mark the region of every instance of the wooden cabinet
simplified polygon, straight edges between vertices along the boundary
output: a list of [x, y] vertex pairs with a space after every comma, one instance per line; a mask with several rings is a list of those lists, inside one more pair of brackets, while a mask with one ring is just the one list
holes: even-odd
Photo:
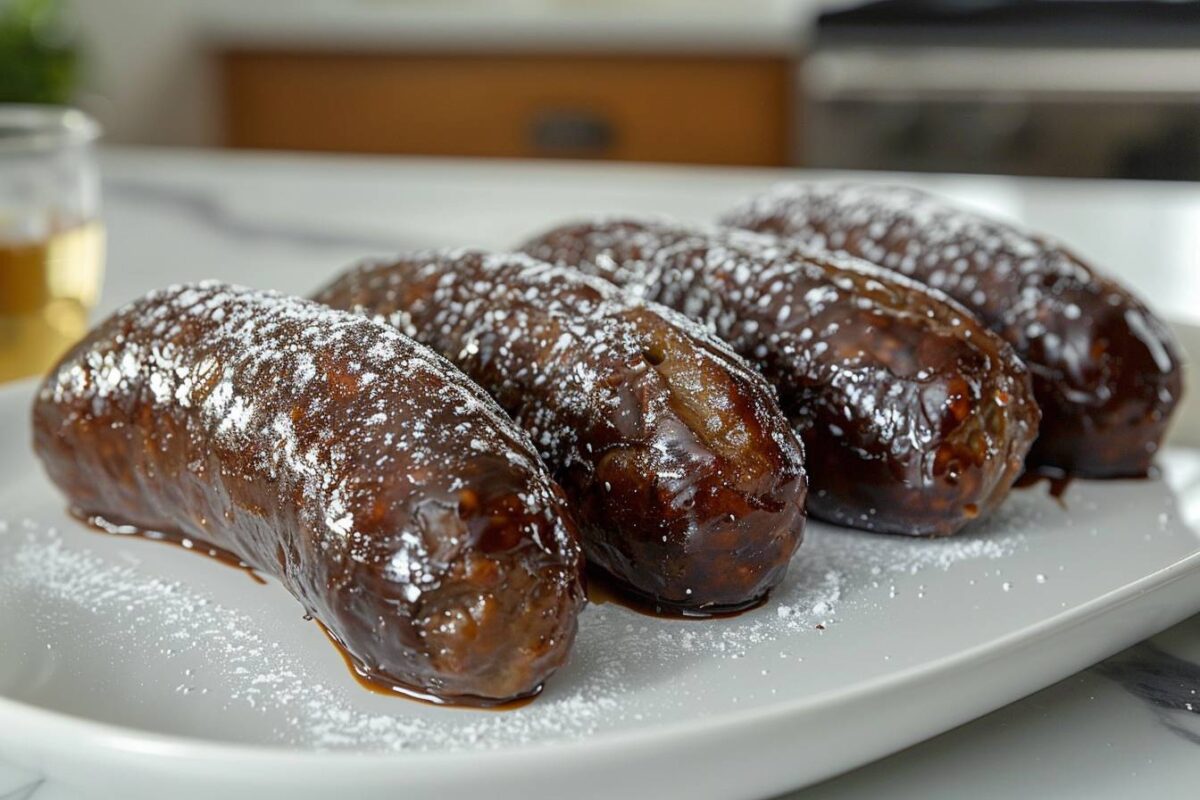
[[421, 55], [235, 51], [220, 55], [225, 107], [226, 144], [235, 147], [493, 157], [575, 157], [710, 164], [783, 165], [791, 162], [793, 62], [785, 58], [615, 55]]

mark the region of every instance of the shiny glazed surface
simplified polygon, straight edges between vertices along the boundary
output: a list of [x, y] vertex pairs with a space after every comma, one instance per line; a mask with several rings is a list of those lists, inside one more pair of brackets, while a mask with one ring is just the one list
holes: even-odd
[[806, 485], [800, 447], [766, 382], [728, 348], [693, 323], [664, 308], [637, 300], [607, 283], [519, 255], [456, 251], [418, 254], [354, 267], [317, 295], [320, 302], [382, 318], [446, 356], [489, 391], [529, 434], [567, 493], [582, 528], [588, 559], [615, 577], [622, 588], [668, 609], [694, 614], [711, 614], [752, 605], [781, 580], [803, 534]]
[[1181, 358], [1169, 331], [1142, 302], [1117, 283], [1098, 274], [1071, 251], [1044, 238], [951, 205], [922, 191], [899, 187], [822, 183], [782, 184], [723, 217], [724, 224], [792, 237], [806, 245], [854, 254], [940, 289], [975, 312], [984, 323], [1011, 343], [1033, 373], [1034, 389], [1043, 414], [1040, 434], [1028, 459], [1032, 467], [1053, 467], [1086, 477], [1144, 476], [1151, 463], [1182, 392]]
[[278, 578], [349, 653], [359, 673], [405, 692], [451, 703], [488, 704], [534, 693], [568, 655], [582, 601], [580, 544], [560, 494], [525, 437], [487, 396], [443, 359], [386, 326], [296, 298], [203, 282], [153, 293], [111, 316], [72, 350], [44, 381], [33, 408], [34, 447], [45, 468], [79, 515], [213, 545]]
[[959, 307], [914, 282], [892, 276], [859, 260], [815, 255], [777, 239], [744, 232], [703, 233], [662, 221], [617, 220], [564, 226], [524, 245], [536, 257], [580, 267], [707, 323], [738, 352], [754, 362], [779, 391], [781, 405], [805, 443], [810, 482], [809, 509], [816, 516], [860, 529], [917, 535], [948, 535], [998, 506], [1014, 482], [1038, 427], [1028, 374], [1010, 348]]

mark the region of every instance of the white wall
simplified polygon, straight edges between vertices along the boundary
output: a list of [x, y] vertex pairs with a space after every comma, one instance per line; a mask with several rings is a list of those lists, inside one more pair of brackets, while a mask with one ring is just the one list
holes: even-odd
[[86, 81], [80, 103], [104, 125], [107, 141], [194, 145], [215, 143], [217, 134], [215, 90], [198, 38], [197, 13], [201, 7], [220, 4], [223, 0], [71, 0], [67, 14], [85, 43]]

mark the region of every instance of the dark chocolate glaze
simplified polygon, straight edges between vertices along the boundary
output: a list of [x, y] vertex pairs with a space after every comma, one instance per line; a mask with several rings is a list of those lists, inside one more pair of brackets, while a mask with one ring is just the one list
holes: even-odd
[[114, 314], [71, 351], [43, 382], [33, 409], [34, 446], [48, 473], [80, 514], [211, 545], [280, 580], [350, 653], [358, 671], [374, 679], [451, 702], [489, 703], [532, 694], [567, 657], [583, 600], [581, 546], [560, 494], [525, 436], [485, 394], [443, 359], [385, 325], [299, 299], [204, 282], [154, 293]]
[[923, 192], [901, 187], [795, 183], [783, 185], [733, 211], [722, 220], [726, 224], [795, 238], [806, 245], [850, 253], [935, 286], [971, 309], [986, 325], [1010, 342], [1033, 373], [1034, 388], [1042, 413], [1041, 432], [1029, 456], [1030, 466], [1053, 466], [1083, 477], [1106, 478], [1145, 475], [1183, 390], [1179, 351], [1165, 325], [1125, 288], [1096, 272], [1066, 248], [1006, 224], [955, 207]]
[[718, 609], [710, 608], [699, 611], [685, 607], [665, 605], [638, 593], [631, 592], [624, 583], [617, 580], [608, 572], [591, 564], [586, 574], [586, 592], [589, 604], [594, 605], [616, 604], [639, 615], [661, 619], [696, 621], [733, 618], [761, 607], [768, 601], [770, 595], [764, 594], [741, 605], [727, 605]]
[[809, 509], [813, 515], [849, 526], [878, 531], [919, 535], [948, 535], [996, 507], [1008, 493], [1036, 432], [1038, 417], [1026, 371], [1009, 347], [960, 307], [920, 285], [854, 259], [816, 256], [774, 238], [744, 232], [702, 233], [665, 222], [620, 220], [560, 227], [524, 246], [536, 257], [572, 265], [630, 288], [706, 323], [761, 370], [779, 391], [781, 406], [804, 441], [810, 481]]
[[385, 319], [449, 358], [486, 389], [526, 430], [566, 491], [581, 527], [588, 558], [650, 604], [692, 614], [709, 614], [754, 603], [780, 581], [802, 537], [806, 486], [800, 446], [763, 378], [705, 330], [668, 309], [637, 300], [608, 283], [519, 255], [463, 251], [415, 254], [398, 260], [358, 265], [316, 296], [321, 302]]

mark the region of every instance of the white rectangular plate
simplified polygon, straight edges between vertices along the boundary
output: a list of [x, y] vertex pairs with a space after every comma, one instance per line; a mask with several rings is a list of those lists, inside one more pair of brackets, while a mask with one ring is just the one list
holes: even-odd
[[646, 617], [612, 604], [586, 609], [572, 660], [535, 703], [507, 713], [440, 709], [364, 691], [320, 632], [278, 584], [258, 585], [241, 572], [163, 544], [92, 533], [69, 516], [29, 450], [28, 412], [33, 386], [0, 390], [0, 745], [0, 756], [86, 790], [88, 796], [318, 799], [347, 792], [363, 798], [432, 795], [442, 798], [581, 798], [622, 796], [759, 798], [812, 782], [906, 746], [1034, 691], [1200, 610], [1200, 450], [1174, 447], [1161, 458], [1162, 477], [1142, 481], [1076, 482], [1058, 504], [1042, 486], [1015, 492], [997, 516], [951, 540], [922, 540], [865, 534], [814, 523], [786, 582], [763, 607], [731, 620], [677, 621]]

